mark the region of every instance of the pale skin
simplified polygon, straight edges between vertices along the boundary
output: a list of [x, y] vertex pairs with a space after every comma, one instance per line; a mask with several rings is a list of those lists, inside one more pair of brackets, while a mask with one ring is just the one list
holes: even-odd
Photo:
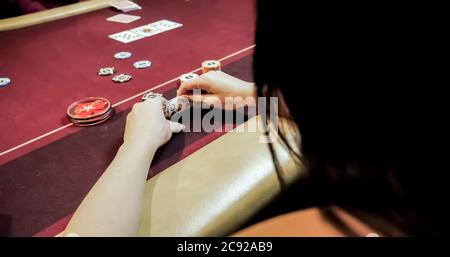
[[[184, 95], [191, 101], [198, 101], [207, 105], [214, 105], [218, 99], [220, 102], [222, 107], [229, 109], [225, 103], [225, 98], [228, 97], [240, 98], [244, 101], [247, 99], [255, 98], [256, 94], [256, 88], [253, 83], [247, 82], [234, 77], [221, 71], [210, 71], [210, 72], [203, 74], [195, 79], [183, 83], [177, 91], [177, 95]], [[200, 89], [207, 92], [199, 97], [192, 95], [193, 89]], [[242, 104], [245, 104], [256, 101], [249, 101]]]
[[[173, 132], [179, 132], [185, 128], [180, 124], [168, 121], [164, 116], [162, 109], [163, 98], [155, 98], [134, 105], [132, 110], [127, 117], [124, 142], [118, 151], [114, 159], [84, 199], [72, 217], [62, 236], [72, 235], [81, 236], [137, 236], [141, 215], [145, 184], [149, 168], [156, 150], [162, 145], [169, 141]], [[226, 96], [253, 96], [255, 91], [254, 84], [240, 80], [222, 72], [210, 72], [199, 77], [194, 81], [190, 81], [181, 85], [177, 95], [183, 95], [195, 88], [205, 89], [209, 92], [209, 97], [214, 96], [222, 99]]]
[[[114, 159], [84, 199], [72, 217], [62, 236], [137, 236], [141, 218], [145, 186], [149, 168], [157, 149], [170, 140], [172, 134], [184, 130], [184, 125], [169, 121], [165, 118], [162, 109], [162, 105], [165, 99], [158, 97], [134, 105], [127, 117], [124, 140]], [[256, 88], [254, 84], [236, 78], [220, 71], [212, 71], [204, 74], [195, 79], [182, 83], [177, 92], [178, 96], [184, 95], [192, 101], [200, 101], [207, 104], [213, 104], [219, 99], [224, 105], [225, 97], [242, 97], [243, 99], [256, 96]], [[310, 212], [306, 215], [290, 215], [252, 227], [237, 234], [239, 235], [268, 236], [272, 233], [278, 234], [284, 230], [276, 231], [271, 228], [284, 224], [289, 224], [293, 217], [299, 219], [310, 219], [318, 221], [314, 227], [309, 227], [307, 231], [300, 226], [290, 226], [289, 235], [339, 235], [328, 223], [320, 222], [318, 212]], [[192, 97], [191, 92], [195, 89], [200, 89], [208, 92], [199, 99]], [[357, 226], [362, 226], [356, 221]], [[361, 233], [367, 233], [366, 229]]]
[[171, 138], [172, 133], [179, 132], [183, 129], [183, 125], [166, 120], [162, 110], [163, 98], [158, 97], [144, 102], [135, 104], [127, 119], [124, 137], [124, 142], [118, 151], [114, 159], [77, 209], [64, 232], [63, 235], [74, 233], [80, 236], [136, 236], [138, 231], [146, 179], [151, 162], [157, 149]]

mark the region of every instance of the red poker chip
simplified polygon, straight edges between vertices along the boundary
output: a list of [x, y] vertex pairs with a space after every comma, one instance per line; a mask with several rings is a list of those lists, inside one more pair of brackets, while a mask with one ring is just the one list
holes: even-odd
[[104, 115], [103, 113], [103, 115], [88, 119], [75, 119], [69, 118], [72, 123], [90, 123], [105, 119], [106, 118], [112, 114], [113, 110], [111, 107]]
[[79, 120], [83, 120], [95, 118], [103, 115], [111, 109], [111, 105], [110, 101], [102, 97], [87, 97], [74, 102], [67, 108], [67, 115], [72, 119]]
[[87, 127], [97, 125], [102, 123], [108, 120], [112, 117], [112, 114], [111, 113], [103, 119], [88, 123], [74, 123], [74, 125], [81, 127]]

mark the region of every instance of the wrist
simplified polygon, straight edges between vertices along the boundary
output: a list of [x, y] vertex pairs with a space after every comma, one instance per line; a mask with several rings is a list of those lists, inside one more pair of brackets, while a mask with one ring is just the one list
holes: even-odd
[[145, 156], [152, 157], [158, 148], [158, 144], [144, 140], [131, 140], [133, 141], [124, 142], [121, 146], [119, 151], [129, 153], [135, 155], [137, 154], [141, 156]]

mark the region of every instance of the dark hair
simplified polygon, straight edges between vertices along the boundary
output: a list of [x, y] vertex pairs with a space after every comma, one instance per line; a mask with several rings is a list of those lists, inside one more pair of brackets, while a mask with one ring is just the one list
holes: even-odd
[[[257, 34], [254, 66], [258, 95], [276, 95], [278, 91], [283, 95], [291, 118], [298, 126], [302, 139], [301, 147], [302, 159], [310, 170], [306, 179], [315, 196], [316, 205], [335, 205], [340, 206], [379, 231], [387, 235], [442, 235], [448, 227], [448, 207], [444, 198], [448, 193], [443, 183], [444, 166], [438, 166], [439, 150], [434, 143], [444, 139], [432, 117], [439, 109], [425, 99], [438, 99], [431, 88], [434, 82], [433, 70], [437, 67], [430, 57], [439, 53], [435, 31], [426, 25], [422, 12], [409, 12], [408, 8], [397, 9], [393, 6], [386, 6], [356, 9], [345, 6], [319, 6], [293, 5], [296, 1], [262, 1], [258, 2]], [[299, 199], [303, 196], [290, 196]], [[408, 17], [404, 13], [415, 15]]]

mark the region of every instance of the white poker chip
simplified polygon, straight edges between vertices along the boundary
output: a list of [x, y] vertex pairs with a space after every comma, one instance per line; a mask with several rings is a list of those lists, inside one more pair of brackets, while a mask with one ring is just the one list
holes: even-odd
[[115, 73], [115, 68], [113, 67], [107, 67], [103, 68], [100, 68], [99, 72], [97, 74], [100, 76], [106, 76], [111, 75]]
[[142, 102], [143, 101], [147, 101], [146, 100], [158, 97], [162, 97], [163, 95], [159, 93], [150, 92], [145, 94], [141, 97]]
[[11, 83], [11, 79], [6, 77], [1, 77], [0, 80], [0, 87], [3, 87], [9, 85]]
[[126, 59], [131, 57], [133, 55], [129, 52], [119, 52], [115, 54], [114, 57], [116, 59]]
[[132, 76], [130, 75], [124, 74], [121, 74], [114, 76], [112, 79], [113, 82], [119, 83], [123, 83], [128, 81], [132, 79]]
[[202, 65], [202, 73], [205, 73], [211, 71], [221, 70], [221, 65], [220, 61], [216, 60], [207, 60], [203, 62], [202, 61], [201, 67]]
[[188, 73], [181, 75], [179, 79], [181, 83], [183, 83], [189, 80], [191, 80], [197, 78], [199, 75], [195, 73]]
[[189, 100], [185, 97], [181, 96], [179, 96], [167, 101], [165, 107], [164, 113], [166, 118], [170, 119], [173, 115], [174, 114], [178, 112], [181, 112], [189, 108], [190, 106]]
[[141, 69], [150, 67], [152, 63], [150, 61], [146, 60], [140, 60], [142, 61], [138, 61], [133, 64], [134, 67], [138, 69]]

